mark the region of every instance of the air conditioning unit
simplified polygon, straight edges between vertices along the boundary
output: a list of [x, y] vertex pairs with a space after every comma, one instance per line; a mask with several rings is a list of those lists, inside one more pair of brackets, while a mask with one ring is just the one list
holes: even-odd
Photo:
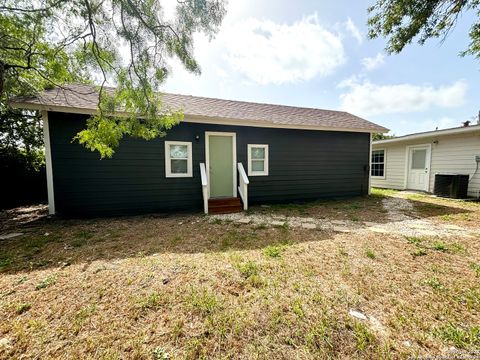
[[454, 198], [462, 199], [467, 197], [468, 191], [469, 175], [457, 174], [435, 174], [434, 194], [441, 197]]

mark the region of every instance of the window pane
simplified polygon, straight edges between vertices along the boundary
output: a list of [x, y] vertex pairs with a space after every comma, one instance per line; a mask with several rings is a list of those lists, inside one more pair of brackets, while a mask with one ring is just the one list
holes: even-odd
[[176, 174], [186, 174], [187, 172], [187, 160], [182, 160], [172, 159], [171, 162], [171, 173]]
[[182, 158], [184, 159], [188, 157], [188, 149], [187, 145], [170, 145], [170, 156], [172, 159], [175, 158]]
[[252, 160], [252, 171], [264, 172], [264, 160]]
[[412, 161], [411, 168], [414, 169], [424, 169], [426, 164], [426, 154], [427, 150], [426, 149], [422, 149], [420, 150], [413, 150], [412, 153]]
[[252, 159], [262, 159], [262, 161], [265, 157], [265, 148], [257, 147], [252, 147], [251, 150], [251, 155]]
[[372, 151], [372, 163], [375, 163], [384, 162], [384, 150], [375, 150], [377, 151]]
[[372, 164], [372, 168], [371, 175], [374, 176], [384, 176], [384, 164]]

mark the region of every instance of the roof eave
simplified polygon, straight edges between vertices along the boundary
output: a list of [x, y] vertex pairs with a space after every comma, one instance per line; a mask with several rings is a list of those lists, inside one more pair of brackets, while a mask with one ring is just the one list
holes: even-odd
[[455, 128], [451, 129], [440, 130], [424, 133], [420, 133], [407, 135], [395, 138], [382, 140], [373, 141], [373, 145], [387, 144], [408, 141], [424, 139], [434, 137], [452, 135], [468, 133], [478, 131], [480, 131], [480, 125], [474, 125], [472, 126]]

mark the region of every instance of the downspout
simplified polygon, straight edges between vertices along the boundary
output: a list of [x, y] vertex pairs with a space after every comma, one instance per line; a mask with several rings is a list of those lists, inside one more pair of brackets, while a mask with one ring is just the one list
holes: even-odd
[[369, 153], [369, 157], [368, 176], [368, 195], [371, 195], [371, 169], [372, 163], [371, 165], [372, 159], [372, 143], [373, 135], [374, 134], [370, 133]]

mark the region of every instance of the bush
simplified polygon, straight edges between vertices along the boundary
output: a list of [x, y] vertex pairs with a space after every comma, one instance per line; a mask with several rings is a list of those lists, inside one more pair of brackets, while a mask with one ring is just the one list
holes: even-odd
[[29, 153], [21, 149], [0, 148], [0, 172], [2, 175], [2, 187], [0, 197], [0, 209], [5, 209], [47, 201], [47, 191], [45, 167], [43, 161], [44, 155], [42, 151], [31, 152]]

